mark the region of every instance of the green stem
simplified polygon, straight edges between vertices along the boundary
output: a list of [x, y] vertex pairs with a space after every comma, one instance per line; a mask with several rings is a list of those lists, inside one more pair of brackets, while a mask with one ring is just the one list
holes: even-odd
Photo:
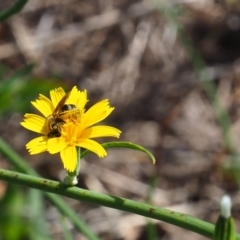
[[[43, 192], [49, 200], [56, 206], [63, 215], [68, 217], [78, 230], [84, 234], [88, 239], [95, 240], [100, 240], [91, 230], [81, 218], [75, 213], [71, 207], [58, 196], [47, 192]], [[0, 138], [0, 153], [7, 157], [8, 159], [13, 165], [17, 170], [28, 174], [30, 175], [39, 176], [39, 174], [27, 164], [27, 162], [23, 159], [15, 152], [14, 152], [10, 146], [6, 144], [2, 138]]]
[[[157, 185], [158, 179], [157, 175], [154, 175], [150, 180], [150, 181], [148, 185], [148, 190], [145, 202], [149, 204], [152, 204], [152, 198]], [[153, 240], [158, 239], [158, 235], [157, 230], [155, 225], [151, 219], [147, 219], [147, 225], [146, 227], [148, 239], [152, 239]]]
[[5, 20], [15, 14], [19, 12], [25, 5], [28, 1], [29, 0], [20, 0], [13, 5], [13, 6], [8, 9], [1, 12], [0, 13], [0, 22], [4, 21]]
[[79, 175], [81, 162], [81, 147], [76, 146], [77, 156], [77, 163], [76, 170], [75, 170], [77, 175]]
[[[85, 201], [104, 206], [138, 214], [147, 217], [163, 221], [180, 227], [200, 234], [206, 237], [212, 238], [214, 229], [214, 225], [212, 224], [187, 215], [169, 210], [127, 199], [98, 193], [83, 189], [75, 187], [67, 187], [63, 184], [56, 181], [34, 177], [27, 175], [0, 169], [0, 179], [16, 184], [18, 184], [38, 189], [44, 191], [50, 192], [78, 200]], [[240, 240], [240, 236], [237, 237]]]

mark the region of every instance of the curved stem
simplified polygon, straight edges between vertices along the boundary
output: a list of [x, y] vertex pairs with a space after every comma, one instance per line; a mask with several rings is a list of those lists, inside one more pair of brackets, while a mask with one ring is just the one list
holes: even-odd
[[[90, 202], [96, 204], [125, 211], [130, 212], [154, 219], [161, 220], [180, 227], [200, 234], [207, 237], [212, 238], [214, 229], [214, 225], [212, 224], [184, 214], [147, 204], [123, 198], [102, 194], [79, 188], [75, 187], [68, 187], [64, 184], [46, 179], [38, 178], [14, 172], [0, 169], [0, 179], [16, 184], [22, 185], [37, 189], [62, 195], [73, 199]], [[240, 239], [239, 235], [236, 239]]]
[[[48, 192], [43, 192], [46, 196], [63, 215], [67, 216], [78, 230], [89, 239], [92, 240], [100, 240], [91, 230], [87, 225], [65, 201], [58, 196], [54, 194], [52, 194]], [[7, 157], [8, 159], [13, 165], [17, 170], [31, 175], [38, 176], [39, 176], [37, 172], [27, 164], [27, 162], [23, 159], [15, 152], [12, 149], [1, 137], [0, 139], [0, 153]]]
[[20, 0], [17, 2], [11, 7], [4, 11], [0, 12], [0, 22], [4, 21], [5, 20], [15, 14], [19, 12], [25, 5], [28, 1], [29, 0]]

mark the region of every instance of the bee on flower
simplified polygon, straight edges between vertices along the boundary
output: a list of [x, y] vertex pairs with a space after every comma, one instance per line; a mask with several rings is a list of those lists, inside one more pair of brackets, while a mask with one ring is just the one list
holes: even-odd
[[61, 158], [65, 170], [69, 172], [74, 172], [77, 166], [77, 154], [76, 147], [85, 148], [97, 154], [100, 158], [106, 156], [107, 154], [104, 148], [92, 138], [103, 137], [114, 137], [118, 138], [121, 132], [119, 129], [110, 126], [102, 125], [93, 126], [103, 120], [110, 115], [114, 108], [109, 106], [109, 101], [106, 99], [99, 102], [86, 111], [85, 106], [88, 101], [87, 98], [87, 90], [79, 91], [75, 85], [71, 91], [67, 93], [61, 88], [54, 89], [50, 91], [50, 99], [41, 94], [37, 100], [31, 102], [32, 104], [43, 116], [28, 113], [24, 115], [24, 119], [20, 124], [27, 129], [38, 133], [42, 135], [32, 140], [25, 145], [30, 154], [38, 154], [46, 151], [51, 154], [60, 153]]
[[61, 135], [61, 130], [63, 125], [68, 121], [73, 121], [77, 124], [79, 120], [80, 116], [80, 112], [79, 108], [75, 105], [71, 104], [66, 104], [66, 100], [67, 100], [71, 92], [67, 92], [64, 96], [59, 102], [55, 109], [54, 109], [53, 113], [46, 118], [46, 123], [49, 131], [48, 136], [49, 138], [54, 137], [60, 137]]

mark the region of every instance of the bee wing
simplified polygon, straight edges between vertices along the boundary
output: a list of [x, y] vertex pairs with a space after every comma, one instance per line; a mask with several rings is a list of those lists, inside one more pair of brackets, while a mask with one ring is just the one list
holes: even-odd
[[57, 117], [59, 114], [61, 110], [61, 109], [65, 103], [68, 98], [69, 98], [70, 92], [69, 92], [65, 94], [59, 102], [54, 111], [52, 115], [55, 117]]

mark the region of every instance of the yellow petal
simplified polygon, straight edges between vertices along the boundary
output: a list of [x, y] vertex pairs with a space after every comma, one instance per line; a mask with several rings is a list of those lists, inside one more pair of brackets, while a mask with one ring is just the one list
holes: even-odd
[[34, 114], [25, 114], [24, 117], [23, 122], [20, 123], [21, 125], [29, 130], [39, 133], [41, 133], [45, 135], [48, 133], [48, 130], [45, 123], [46, 119], [38, 115]]
[[59, 137], [60, 138], [53, 138], [49, 139], [47, 145], [48, 151], [50, 154], [54, 154], [59, 152], [63, 150], [65, 148], [66, 148], [68, 143], [63, 140], [65, 139], [63, 139]]
[[60, 154], [64, 167], [67, 171], [73, 172], [76, 168], [77, 162], [77, 154], [76, 147], [72, 146], [70, 146], [66, 148], [61, 151]]
[[33, 101], [31, 102], [34, 107], [46, 117], [47, 117], [52, 114], [52, 113], [54, 109], [52, 102], [48, 98], [41, 94], [39, 94], [39, 98], [35, 101]]
[[82, 92], [78, 90], [76, 86], [74, 86], [71, 91], [69, 97], [66, 101], [66, 104], [73, 104], [77, 106], [80, 110], [83, 110], [88, 100], [87, 99], [87, 94], [86, 90], [82, 91]]
[[84, 138], [88, 138], [105, 137], [115, 137], [119, 138], [121, 131], [119, 129], [109, 126], [94, 126], [84, 130], [83, 131], [81, 134], [81, 137]]
[[87, 91], [85, 90], [83, 91], [78, 91], [78, 100], [76, 104], [77, 106], [80, 110], [84, 110], [85, 106], [88, 101], [87, 96]]
[[65, 91], [60, 87], [50, 91], [50, 96], [55, 110], [55, 108], [56, 108], [58, 104], [64, 96], [65, 95]]
[[106, 151], [105, 150], [100, 144], [93, 140], [89, 139], [85, 139], [81, 141], [80, 141], [76, 144], [77, 146], [82, 147], [91, 151], [95, 153], [101, 158], [107, 155]]
[[68, 100], [67, 98], [65, 103], [68, 104], [72, 104], [76, 105], [78, 94], [78, 90], [76, 86], [75, 85], [69, 93]]
[[94, 105], [85, 113], [83, 125], [85, 128], [103, 120], [104, 119], [114, 110], [114, 108], [109, 106], [109, 102], [108, 99], [106, 99], [99, 102]]
[[29, 153], [33, 155], [34, 154], [43, 153], [41, 152], [47, 151], [47, 138], [46, 136], [43, 136], [35, 138], [26, 144], [26, 148], [28, 149]]

